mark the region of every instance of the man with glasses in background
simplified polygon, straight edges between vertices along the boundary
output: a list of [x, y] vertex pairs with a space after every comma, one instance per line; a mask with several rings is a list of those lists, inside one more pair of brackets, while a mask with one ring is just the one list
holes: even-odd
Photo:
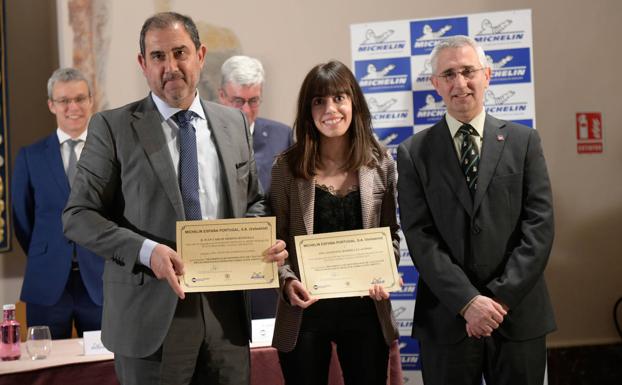
[[54, 339], [71, 338], [73, 321], [80, 338], [84, 331], [99, 330], [101, 326], [103, 296], [102, 291], [102, 279], [104, 260], [66, 238], [63, 234], [61, 216], [69, 195], [76, 169], [76, 164], [81, 154], [87, 135], [87, 125], [92, 112], [93, 104], [89, 82], [79, 70], [72, 68], [60, 68], [53, 73], [47, 84], [49, 110], [56, 116], [57, 130], [52, 134], [20, 150], [16, 158], [12, 186], [12, 202], [15, 234], [20, 245], [27, 255], [26, 269], [20, 298], [27, 304], [27, 325], [48, 325]]
[[438, 123], [401, 143], [398, 150], [398, 188], [401, 224], [411, 257], [420, 274], [417, 294], [412, 336], [419, 339], [423, 379], [426, 384], [479, 384], [483, 375], [487, 384], [543, 384], [546, 356], [545, 335], [556, 328], [553, 312], [543, 274], [553, 242], [554, 228], [551, 187], [537, 130], [508, 121], [498, 120], [485, 112], [484, 95], [491, 79], [491, 70], [482, 48], [467, 36], [453, 36], [440, 42], [431, 53], [432, 84], [446, 105], [447, 113]]
[[219, 100], [221, 104], [239, 109], [245, 113], [253, 138], [253, 146], [259, 178], [266, 195], [270, 191], [271, 171], [274, 157], [288, 148], [292, 143], [292, 130], [284, 124], [271, 120], [258, 117], [262, 98], [264, 79], [264, 68], [259, 60], [246, 56], [233, 56], [225, 61], [221, 68], [221, 87], [219, 91]]
[[[261, 185], [267, 195], [270, 189], [271, 173], [274, 157], [287, 149], [293, 143], [291, 127], [275, 121], [258, 117], [262, 96], [264, 77], [264, 68], [259, 60], [246, 56], [233, 56], [224, 62], [221, 68], [221, 87], [219, 91], [219, 100], [221, 104], [242, 110], [248, 122], [253, 139], [253, 146], [257, 169]], [[251, 314], [253, 319], [274, 318], [278, 294], [276, 290], [271, 289], [251, 290]]]

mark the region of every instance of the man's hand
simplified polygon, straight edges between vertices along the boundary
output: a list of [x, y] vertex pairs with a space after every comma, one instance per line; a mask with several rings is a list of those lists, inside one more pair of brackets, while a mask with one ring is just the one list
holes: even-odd
[[466, 326], [466, 330], [469, 337], [481, 338], [483, 336], [490, 336], [493, 331], [498, 328], [507, 312], [501, 304], [486, 296], [477, 295], [464, 312], [464, 317], [467, 322]]
[[290, 279], [286, 282], [284, 290], [288, 297], [291, 304], [299, 307], [304, 309], [308, 307], [319, 300], [317, 298], [311, 297], [309, 293], [299, 280], [295, 279]]
[[288, 258], [288, 253], [286, 249], [286, 245], [284, 241], [278, 239], [275, 244], [270, 247], [269, 249], [264, 252], [264, 262], [277, 262], [278, 265], [281, 266], [283, 265], [285, 259]]
[[167, 246], [162, 244], [157, 244], [153, 250], [150, 259], [150, 267], [158, 279], [166, 279], [173, 290], [180, 299], [184, 299], [185, 295], [180, 285], [178, 277], [184, 274], [184, 267], [183, 262], [179, 256], [174, 250]]

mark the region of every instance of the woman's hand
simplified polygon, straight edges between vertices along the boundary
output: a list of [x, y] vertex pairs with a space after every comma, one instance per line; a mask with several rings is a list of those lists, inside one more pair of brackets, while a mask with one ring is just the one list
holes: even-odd
[[319, 299], [312, 297], [300, 281], [296, 279], [291, 279], [286, 282], [284, 290], [287, 295], [289, 299], [290, 304], [304, 309], [308, 307], [314, 303]]
[[369, 296], [373, 299], [377, 301], [385, 300], [389, 298], [389, 293], [385, 291], [384, 287], [380, 284], [375, 284], [370, 287], [369, 292]]

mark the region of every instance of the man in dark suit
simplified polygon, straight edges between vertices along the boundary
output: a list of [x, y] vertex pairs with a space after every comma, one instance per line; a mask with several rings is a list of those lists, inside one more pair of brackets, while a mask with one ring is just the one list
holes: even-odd
[[[115, 369], [122, 384], [249, 384], [249, 349], [250, 323], [245, 292], [237, 291], [184, 294], [178, 279], [184, 270], [183, 261], [176, 251], [176, 221], [253, 216], [265, 214], [264, 201], [257, 180], [249, 132], [243, 114], [238, 111], [201, 100], [196, 89], [207, 48], [201, 44], [196, 26], [191, 18], [172, 12], [155, 14], [144, 22], [141, 32], [138, 61], [152, 93], [145, 98], [117, 109], [95, 114], [91, 120], [85, 153], [79, 162], [77, 176], [63, 218], [66, 236], [101, 254], [105, 259], [102, 339], [105, 346], [115, 353]], [[267, 251], [266, 260], [281, 262], [287, 255], [284, 243], [279, 241]]]
[[551, 188], [537, 130], [489, 116], [483, 108], [484, 93], [489, 84], [491, 72], [483, 51], [473, 40], [464, 35], [445, 39], [431, 52], [433, 86], [442, 97], [448, 112], [440, 122], [403, 142], [398, 149], [398, 185], [401, 225], [412, 257], [420, 275], [414, 319], [413, 334], [420, 342], [424, 383], [429, 384], [479, 384], [483, 373], [488, 384], [542, 384], [544, 377], [546, 357], [545, 336], [556, 328], [553, 313], [543, 274], [554, 238], [554, 227]]
[[253, 138], [253, 145], [258, 173], [262, 188], [267, 194], [270, 189], [271, 174], [272, 166], [275, 156], [286, 150], [293, 142], [291, 128], [281, 123], [271, 120], [258, 117], [262, 96], [264, 81], [264, 70], [260, 61], [252, 57], [238, 55], [231, 57], [224, 62], [221, 68], [221, 86], [219, 90], [219, 100], [221, 104], [239, 109], [245, 113]]
[[26, 302], [28, 325], [48, 325], [54, 339], [71, 338], [73, 322], [80, 337], [84, 331], [99, 330], [101, 326], [103, 296], [102, 289], [103, 260], [89, 251], [75, 244], [63, 235], [61, 216], [69, 195], [77, 160], [81, 154], [87, 134], [87, 125], [93, 108], [89, 83], [81, 72], [72, 68], [60, 68], [54, 72], [48, 81], [48, 108], [56, 116], [57, 126], [56, 132], [37, 142], [20, 150], [16, 158], [12, 186], [12, 202], [15, 234], [20, 245], [27, 255], [27, 262], [20, 300]]
[[[264, 70], [260, 61], [254, 58], [239, 55], [231, 57], [224, 62], [221, 68], [221, 86], [219, 90], [219, 100], [221, 104], [239, 109], [245, 113], [253, 139], [253, 146], [258, 175], [262, 187], [265, 192], [269, 194], [273, 161], [276, 156], [287, 149], [293, 142], [291, 128], [281, 123], [271, 120], [258, 117], [262, 96], [264, 81]], [[278, 291], [270, 289], [251, 291], [251, 313], [253, 319], [271, 318], [275, 317]]]

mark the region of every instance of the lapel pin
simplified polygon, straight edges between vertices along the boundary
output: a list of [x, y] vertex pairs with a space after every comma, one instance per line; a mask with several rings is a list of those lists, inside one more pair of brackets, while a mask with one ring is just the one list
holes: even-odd
[[499, 134], [498, 136], [497, 134], [497, 141], [504, 141], [505, 139], [503, 135]]

